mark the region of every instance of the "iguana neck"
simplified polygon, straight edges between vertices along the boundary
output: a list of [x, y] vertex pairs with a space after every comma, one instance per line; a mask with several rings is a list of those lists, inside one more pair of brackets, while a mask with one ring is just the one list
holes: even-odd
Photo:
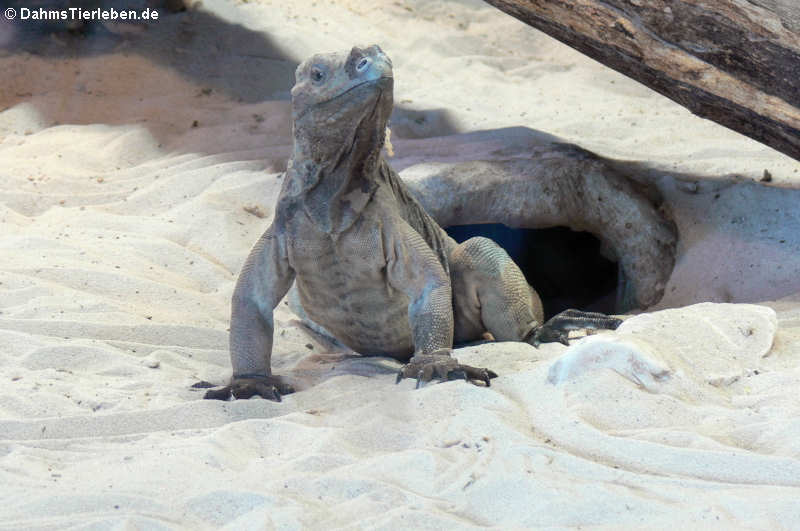
[[378, 125], [369, 128], [362, 123], [347, 137], [327, 136], [323, 139], [307, 138], [295, 138], [294, 150], [286, 175], [295, 181], [292, 187], [297, 195], [301, 197], [306, 213], [323, 232], [333, 233], [342, 232], [353, 223], [369, 201], [378, 185], [375, 178], [381, 157], [380, 153], [385, 139], [385, 127], [377, 131]]

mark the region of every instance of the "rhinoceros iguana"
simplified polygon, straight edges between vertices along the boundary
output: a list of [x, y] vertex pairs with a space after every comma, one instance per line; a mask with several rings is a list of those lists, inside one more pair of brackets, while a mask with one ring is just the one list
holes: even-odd
[[494, 372], [461, 364], [451, 356], [452, 343], [479, 340], [486, 331], [499, 340], [527, 341], [535, 345], [547, 341], [567, 342], [568, 330], [580, 328], [616, 328], [621, 321], [603, 314], [566, 310], [544, 323], [540, 298], [505, 251], [488, 238], [474, 237], [458, 245], [425, 211], [382, 155], [388, 121], [393, 105], [392, 62], [378, 46], [354, 48], [348, 53], [314, 55], [298, 67], [292, 94], [294, 145], [272, 223], [253, 248], [242, 269], [233, 295], [229, 345], [234, 377], [229, 386], [208, 391], [205, 398], [244, 398], [256, 395], [275, 400], [294, 389], [271, 372], [270, 362], [273, 337], [273, 310], [295, 281], [299, 298], [307, 317], [357, 353], [390, 356], [407, 362], [397, 378], [414, 377], [421, 381], [460, 378], [489, 384]]

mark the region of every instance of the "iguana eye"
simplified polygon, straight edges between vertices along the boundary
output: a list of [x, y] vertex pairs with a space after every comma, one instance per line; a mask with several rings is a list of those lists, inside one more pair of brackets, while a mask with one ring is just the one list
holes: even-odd
[[315, 83], [321, 83], [325, 78], [325, 72], [321, 69], [317, 67], [313, 67], [310, 74], [311, 79]]

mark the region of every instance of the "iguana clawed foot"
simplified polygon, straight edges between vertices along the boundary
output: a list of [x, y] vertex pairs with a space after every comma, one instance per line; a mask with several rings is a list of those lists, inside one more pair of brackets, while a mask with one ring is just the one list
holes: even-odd
[[217, 389], [211, 389], [206, 392], [203, 399], [227, 400], [232, 396], [237, 399], [246, 399], [256, 395], [269, 400], [280, 402], [282, 395], [290, 394], [294, 392], [294, 388], [290, 385], [282, 381], [280, 377], [276, 376], [254, 376], [234, 377], [230, 385]]
[[456, 359], [441, 350], [431, 354], [419, 354], [412, 357], [408, 364], [402, 367], [397, 376], [397, 384], [404, 378], [416, 378], [417, 382], [416, 388], [419, 388], [422, 382], [428, 382], [435, 378], [442, 380], [454, 380], [461, 379], [475, 383], [477, 381], [483, 382], [486, 386], [490, 386], [490, 379], [498, 376], [495, 372], [485, 368], [478, 368], [460, 364]]
[[542, 343], [549, 342], [559, 342], [565, 345], [569, 345], [568, 336], [570, 330], [587, 329], [607, 329], [614, 330], [622, 323], [622, 319], [614, 318], [602, 313], [581, 311], [572, 309], [568, 309], [554, 316], [545, 323], [532, 331], [525, 340], [536, 348]]

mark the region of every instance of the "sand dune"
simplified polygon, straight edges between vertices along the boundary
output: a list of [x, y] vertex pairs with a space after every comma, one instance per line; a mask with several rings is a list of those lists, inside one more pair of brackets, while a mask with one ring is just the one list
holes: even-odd
[[[4, 82], [0, 97], [0, 383], [0, 529], [454, 528], [534, 526], [797, 528], [800, 524], [800, 280], [799, 163], [705, 120], [479, 2], [227, 2], [215, 0], [147, 26], [101, 29], [79, 39], [4, 22], [0, 30], [13, 36], [0, 56]], [[378, 41], [395, 62], [397, 110], [392, 120], [395, 164], [411, 182], [425, 172], [425, 164], [522, 155], [533, 138], [573, 141], [608, 158], [643, 161], [674, 210], [681, 234], [678, 262], [663, 301], [654, 311], [628, 318], [619, 331], [574, 341], [573, 346], [496, 343], [459, 349], [461, 362], [490, 367], [501, 375], [488, 389], [453, 381], [416, 390], [410, 380], [394, 386], [397, 361], [353, 356], [304, 328], [284, 304], [277, 309], [274, 370], [289, 377], [300, 390], [279, 403], [262, 400], [207, 402], [190, 386], [199, 379], [222, 383], [229, 375], [227, 330], [232, 283], [250, 247], [269, 223], [291, 145], [288, 93], [294, 66], [311, 53]], [[755, 183], [767, 169], [774, 178], [770, 187]], [[681, 182], [700, 182], [688, 194]]]

